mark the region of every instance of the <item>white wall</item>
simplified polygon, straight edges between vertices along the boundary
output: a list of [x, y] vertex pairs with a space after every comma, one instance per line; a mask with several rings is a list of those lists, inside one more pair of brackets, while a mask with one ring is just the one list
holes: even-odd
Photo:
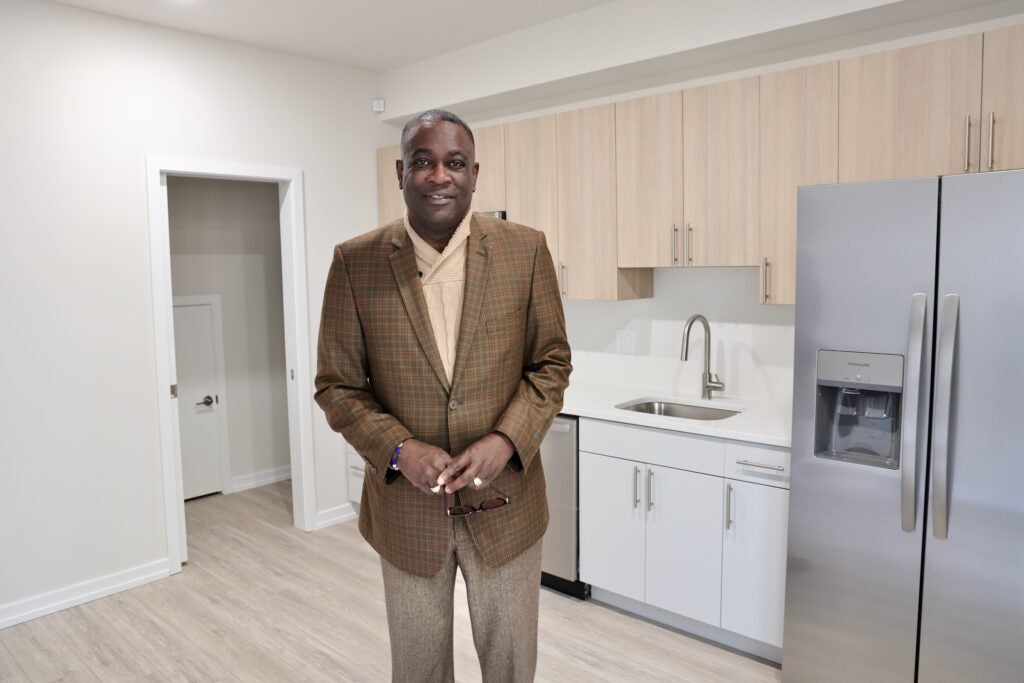
[[744, 268], [655, 268], [654, 298], [618, 302], [565, 300], [564, 306], [571, 347], [579, 362], [571, 380], [604, 382], [632, 386], [640, 382], [637, 363], [605, 356], [596, 358], [578, 352], [615, 353], [615, 334], [617, 330], [633, 330], [636, 341], [635, 356], [648, 358], [654, 362], [641, 364], [652, 372], [666, 372], [675, 378], [682, 390], [699, 394], [703, 360], [703, 330], [695, 325], [687, 363], [679, 362], [684, 324], [692, 314], [701, 313], [708, 319], [711, 332], [711, 371], [718, 373], [727, 388], [718, 395], [789, 403], [792, 398], [793, 336], [793, 305], [764, 306], [757, 303], [759, 268]]
[[[368, 104], [377, 91], [374, 75], [333, 65], [117, 19], [37, 0], [4, 0], [0, 5], [0, 180], [3, 200], [0, 233], [0, 382], [0, 625], [49, 599], [45, 592], [111, 576], [166, 558], [156, 395], [155, 358], [150, 283], [145, 156], [158, 155], [295, 167], [304, 170], [311, 355], [315, 348], [322, 292], [334, 243], [376, 226], [375, 147], [394, 141], [394, 130], [377, 122]], [[347, 502], [343, 442], [314, 414], [318, 511]]]
[[248, 182], [179, 177], [170, 177], [167, 184], [170, 226], [172, 285], [174, 295], [221, 294], [227, 399], [221, 406], [227, 410], [232, 480], [250, 480], [290, 464], [282, 287], [278, 185], [273, 183]]

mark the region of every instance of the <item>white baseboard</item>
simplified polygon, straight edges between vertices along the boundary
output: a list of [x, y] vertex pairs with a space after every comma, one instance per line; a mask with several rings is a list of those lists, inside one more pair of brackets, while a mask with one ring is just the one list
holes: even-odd
[[255, 488], [291, 478], [290, 465], [287, 465], [241, 476], [233, 477], [230, 484], [230, 489], [223, 493], [236, 493], [245, 490]]
[[170, 576], [167, 557], [149, 563], [101, 577], [93, 579], [0, 606], [0, 629], [75, 606], [150, 582]]
[[357, 518], [357, 514], [351, 503], [345, 503], [345, 504], [320, 512], [316, 515], [315, 526], [315, 530], [319, 530], [334, 525], [350, 521]]
[[783, 653], [781, 648], [762, 642], [649, 605], [596, 587], [592, 587], [592, 600], [625, 612], [631, 613], [646, 619], [691, 635], [779, 664]]

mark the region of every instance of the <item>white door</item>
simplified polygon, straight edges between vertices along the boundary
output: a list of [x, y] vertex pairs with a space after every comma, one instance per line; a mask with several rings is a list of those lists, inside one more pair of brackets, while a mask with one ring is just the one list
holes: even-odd
[[745, 482], [726, 480], [730, 520], [724, 535], [722, 583], [722, 628], [778, 647], [782, 646], [786, 567], [789, 490]]
[[646, 602], [653, 605], [702, 622], [718, 626], [720, 621], [723, 503], [722, 479], [714, 476], [648, 465], [645, 472], [646, 540]]
[[641, 483], [644, 464], [580, 451], [579, 456], [579, 471], [580, 579], [597, 587], [637, 600], [643, 600], [644, 588], [644, 522]]
[[174, 309], [174, 331], [178, 386], [178, 400], [182, 461], [182, 475], [184, 498], [188, 499], [222, 490], [221, 467], [221, 429], [219, 397], [217, 390], [217, 356], [215, 343], [213, 308], [212, 304], [184, 305], [175, 304]]

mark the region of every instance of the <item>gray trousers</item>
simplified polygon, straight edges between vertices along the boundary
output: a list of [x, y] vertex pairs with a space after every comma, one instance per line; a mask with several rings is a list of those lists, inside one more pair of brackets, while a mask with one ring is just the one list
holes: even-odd
[[456, 568], [460, 569], [465, 580], [473, 636], [484, 683], [517, 683], [534, 681], [537, 653], [537, 633], [542, 541], [538, 542], [508, 563], [498, 568], [489, 568], [477, 553], [464, 520], [455, 519], [453, 544], [447, 563], [436, 576], [428, 578], [412, 575], [381, 559], [392, 660], [392, 680], [396, 682], [450, 683], [454, 681], [453, 611]]

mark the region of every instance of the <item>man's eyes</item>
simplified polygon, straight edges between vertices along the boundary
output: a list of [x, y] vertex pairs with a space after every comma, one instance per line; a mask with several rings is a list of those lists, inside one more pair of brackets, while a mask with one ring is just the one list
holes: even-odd
[[[451, 160], [446, 163], [446, 166], [451, 169], [460, 170], [464, 169], [468, 166], [465, 161], [456, 159], [457, 160]], [[428, 168], [432, 165], [432, 161], [430, 159], [422, 158], [417, 158], [412, 161], [412, 165], [417, 168]]]

